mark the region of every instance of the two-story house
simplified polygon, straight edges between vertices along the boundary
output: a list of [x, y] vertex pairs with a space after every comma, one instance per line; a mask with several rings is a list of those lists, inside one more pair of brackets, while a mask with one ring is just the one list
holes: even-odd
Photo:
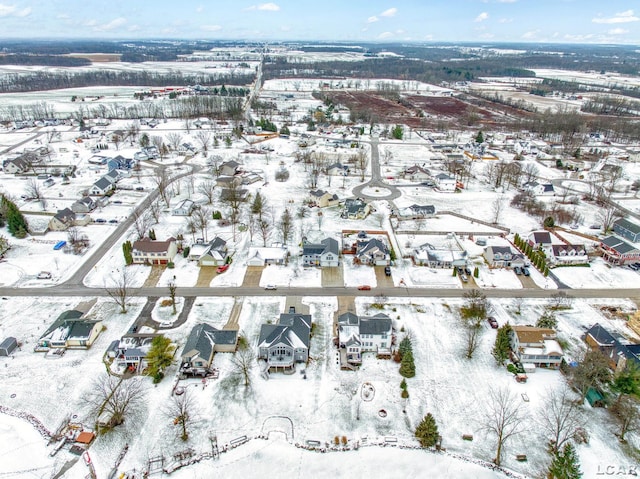
[[339, 266], [339, 244], [334, 238], [326, 238], [319, 243], [304, 243], [302, 255], [303, 259], [303, 266], [335, 267]]
[[133, 264], [148, 264], [155, 265], [166, 264], [172, 261], [177, 253], [177, 247], [176, 240], [171, 237], [164, 241], [156, 240], [152, 240], [149, 238], [144, 238], [133, 243], [132, 252]]
[[89, 190], [89, 194], [96, 196], [103, 196], [107, 194], [115, 189], [114, 183], [107, 178], [103, 176], [94, 183]]
[[546, 257], [550, 257], [553, 255], [552, 246], [552, 240], [550, 232], [546, 231], [536, 231], [529, 234], [527, 240], [530, 246], [534, 249], [539, 249], [545, 253]]
[[198, 244], [193, 244], [190, 248], [188, 259], [192, 261], [197, 261], [199, 266], [220, 266], [226, 264], [229, 255], [226, 241], [219, 237], [217, 237], [208, 243]]
[[563, 244], [552, 244], [553, 262], [560, 265], [583, 264], [588, 263], [588, 257], [586, 251], [585, 246], [580, 244], [571, 245]]
[[387, 357], [391, 355], [391, 349], [394, 341], [393, 334], [392, 320], [387, 315], [380, 313], [371, 317], [359, 316], [350, 312], [338, 315], [338, 344], [340, 351], [341, 366], [358, 365], [362, 363], [362, 354], [366, 352], [373, 352], [380, 357]]
[[268, 370], [290, 370], [295, 369], [295, 363], [307, 363], [309, 357], [310, 337], [312, 322], [311, 315], [294, 313], [282, 313], [276, 324], [265, 324], [261, 326], [258, 344], [258, 358], [266, 361]]
[[240, 172], [239, 171], [241, 164], [232, 159], [221, 164], [218, 169], [218, 174], [221, 176], [233, 176]]
[[600, 245], [603, 255], [603, 259], [611, 264], [620, 265], [637, 262], [640, 262], [640, 249], [629, 243], [615, 236], [609, 236], [601, 240]]
[[352, 219], [363, 219], [367, 217], [371, 210], [370, 205], [360, 198], [351, 198], [345, 200], [344, 208], [341, 214], [341, 218]]
[[332, 194], [326, 191], [318, 189], [319, 190], [313, 190], [309, 192], [309, 203], [317, 206], [320, 208], [335, 206], [339, 204], [339, 199], [336, 194]]
[[525, 264], [524, 256], [515, 252], [508, 246], [487, 246], [484, 250], [483, 255], [490, 267], [499, 268], [508, 268], [523, 267]]
[[587, 332], [585, 336], [585, 342], [593, 349], [598, 349], [607, 357], [610, 368], [616, 372], [623, 371], [629, 362], [634, 363], [636, 367], [640, 367], [640, 344], [633, 344], [620, 335], [611, 333], [604, 328], [599, 323], [595, 323]]
[[563, 355], [563, 351], [557, 340], [557, 334], [553, 329], [545, 328], [539, 328], [531, 326], [513, 326], [511, 332], [510, 343], [513, 356], [515, 360], [525, 364], [532, 364], [539, 367], [558, 368], [562, 360]]
[[373, 238], [362, 241], [358, 241], [357, 243], [355, 255], [355, 261], [361, 264], [364, 264], [378, 266], [386, 266], [391, 264], [391, 257], [389, 247], [381, 240], [376, 238]]
[[637, 243], [640, 242], [640, 225], [623, 218], [621, 218], [616, 220], [613, 224], [613, 231], [619, 236], [633, 243]]

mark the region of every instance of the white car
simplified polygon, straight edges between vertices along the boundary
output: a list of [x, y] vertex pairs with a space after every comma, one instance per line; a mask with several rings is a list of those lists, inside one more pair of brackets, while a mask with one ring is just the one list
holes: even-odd
[[277, 290], [277, 289], [276, 285], [271, 284], [267, 284], [264, 289], [267, 290]]
[[37, 275], [37, 279], [50, 279], [52, 278], [52, 274], [50, 272], [42, 271]]

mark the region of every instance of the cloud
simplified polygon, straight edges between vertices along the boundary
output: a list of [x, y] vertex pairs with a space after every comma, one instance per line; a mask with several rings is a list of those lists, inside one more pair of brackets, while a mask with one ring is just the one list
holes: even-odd
[[621, 28], [616, 28], [609, 30], [607, 33], [610, 35], [623, 35], [629, 33], [629, 30], [628, 30]]
[[504, 24], [511, 23], [513, 22], [513, 18], [501, 18], [500, 20], [499, 18], [499, 23]]
[[32, 11], [31, 7], [23, 8], [25, 9], [20, 10], [14, 5], [7, 5], [0, 2], [0, 17], [12, 16], [23, 17], [30, 15]]
[[640, 18], [635, 15], [633, 10], [625, 10], [627, 11], [617, 13], [612, 17], [597, 17], [592, 19], [592, 23], [605, 24], [609, 24], [628, 23], [633, 22], [640, 21]]
[[94, 30], [99, 31], [108, 31], [116, 29], [122, 26], [127, 23], [127, 20], [123, 17], [119, 17], [105, 24], [99, 25], [94, 26]]
[[393, 7], [395, 8], [390, 8], [381, 13], [380, 16], [385, 17], [391, 17], [395, 16], [397, 12], [397, 8]]
[[394, 36], [392, 32], [387, 31], [382, 33], [377, 37], [380, 39], [386, 39], [391, 38]]
[[521, 38], [524, 39], [532, 39], [536, 38], [540, 30], [531, 30], [533, 31], [528, 31], [523, 34], [522, 34]]
[[196, 12], [198, 13], [202, 13], [204, 11], [204, 7], [203, 6], [199, 6], [196, 8]]
[[222, 26], [218, 25], [202, 25], [200, 28], [205, 31], [212, 32], [220, 31], [222, 28]]
[[372, 16], [367, 19], [367, 23], [373, 23], [379, 21], [379, 18], [376, 16]]
[[488, 19], [489, 18], [489, 14], [486, 12], [482, 12], [475, 18], [474, 22], [481, 22]]
[[279, 11], [281, 7], [274, 3], [270, 2], [266, 3], [257, 5], [253, 5], [244, 9], [249, 11], [253, 10], [266, 11]]

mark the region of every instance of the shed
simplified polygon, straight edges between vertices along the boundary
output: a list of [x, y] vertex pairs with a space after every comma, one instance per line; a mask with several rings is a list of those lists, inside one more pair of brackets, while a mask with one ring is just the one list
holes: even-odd
[[589, 388], [586, 394], [586, 398], [589, 403], [592, 407], [605, 407], [605, 398], [601, 392], [594, 388]]
[[82, 431], [77, 437], [75, 441], [75, 442], [83, 444], [87, 444], [87, 445], [91, 443], [95, 437], [95, 434], [91, 432], [86, 431]]
[[18, 347], [17, 339], [13, 337], [7, 337], [0, 345], [0, 356], [10, 356], [13, 351]]

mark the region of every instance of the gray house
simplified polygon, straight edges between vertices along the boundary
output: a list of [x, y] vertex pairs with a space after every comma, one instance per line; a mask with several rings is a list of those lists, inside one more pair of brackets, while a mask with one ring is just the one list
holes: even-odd
[[621, 218], [617, 220], [613, 223], [613, 231], [618, 235], [625, 239], [634, 243], [640, 242], [640, 226], [626, 219]]
[[335, 267], [339, 266], [339, 244], [334, 238], [326, 238], [319, 243], [303, 243], [303, 266]]
[[362, 352], [375, 352], [378, 357], [390, 357], [393, 340], [393, 332], [392, 321], [387, 315], [380, 313], [370, 317], [359, 316], [350, 312], [338, 315], [338, 343], [340, 351], [341, 366], [356, 365], [362, 363]]
[[75, 213], [88, 213], [94, 210], [98, 206], [95, 200], [89, 196], [86, 196], [78, 200], [71, 205], [71, 210]]
[[377, 266], [385, 266], [390, 265], [391, 261], [390, 251], [387, 245], [382, 241], [376, 238], [372, 238], [364, 241], [358, 241], [355, 255], [355, 259], [358, 263]]
[[258, 344], [258, 358], [266, 361], [268, 369], [294, 370], [296, 363], [306, 363], [309, 358], [310, 335], [312, 322], [311, 314], [282, 313], [276, 324], [262, 324]]
[[214, 327], [204, 323], [200, 323], [193, 328], [186, 342], [181, 354], [181, 363], [180, 370], [181, 374], [205, 376], [209, 373], [215, 352], [234, 352], [237, 346], [238, 334], [238, 330], [220, 330]]
[[17, 339], [13, 337], [7, 337], [0, 345], [0, 356], [10, 356], [14, 350], [18, 347]]
[[509, 246], [488, 246], [484, 249], [483, 255], [490, 267], [504, 268], [503, 267], [511, 268], [516, 267], [523, 267], [525, 264], [524, 258], [521, 254], [513, 252]]

